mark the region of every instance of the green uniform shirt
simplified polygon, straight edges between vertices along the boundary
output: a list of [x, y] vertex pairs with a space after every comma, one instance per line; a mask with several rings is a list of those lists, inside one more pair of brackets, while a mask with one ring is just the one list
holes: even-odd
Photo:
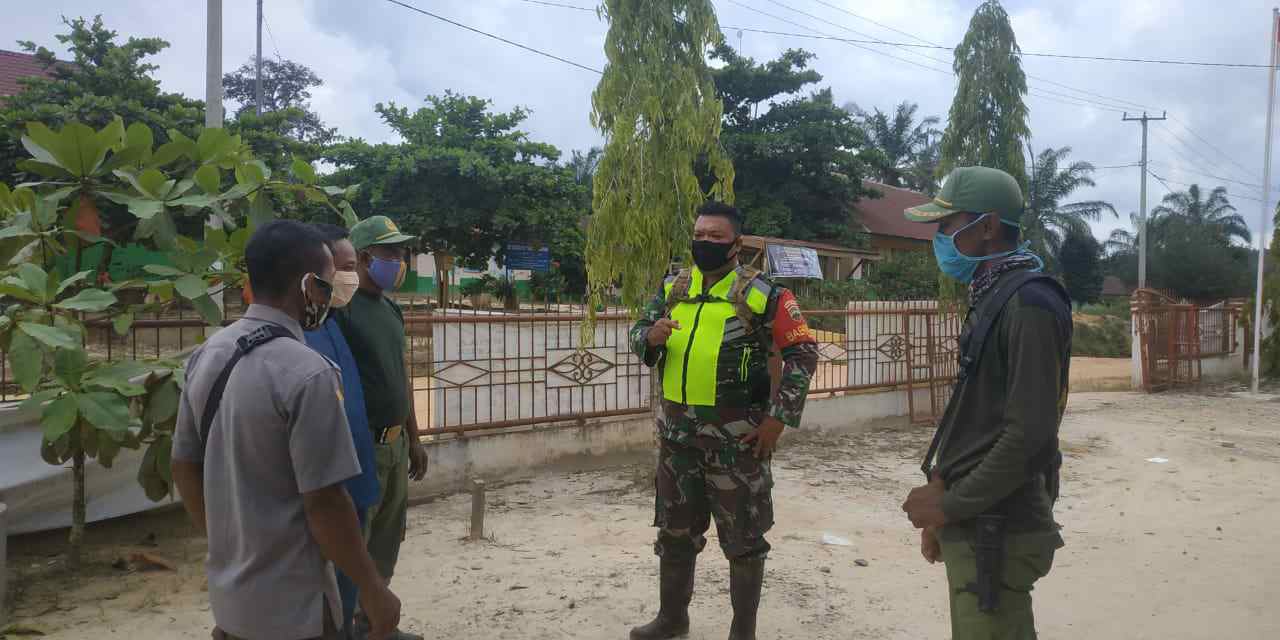
[[[998, 510], [1009, 516], [1009, 531], [1056, 530], [1044, 471], [1058, 451], [1058, 429], [1067, 399], [1072, 330], [1070, 307], [1050, 285], [1033, 282], [1022, 287], [1009, 301], [985, 343], [977, 368], [956, 393], [948, 422], [938, 426], [947, 433], [938, 450], [936, 467], [947, 484], [942, 507], [950, 523], [962, 524], [980, 514]], [[964, 330], [971, 330], [978, 314], [970, 314]]]
[[347, 307], [334, 310], [333, 314], [350, 347], [360, 375], [370, 427], [375, 433], [388, 427], [406, 424], [410, 409], [409, 389], [404, 360], [406, 344], [405, 326], [402, 311], [396, 303], [384, 295], [371, 293], [362, 289], [357, 291]]

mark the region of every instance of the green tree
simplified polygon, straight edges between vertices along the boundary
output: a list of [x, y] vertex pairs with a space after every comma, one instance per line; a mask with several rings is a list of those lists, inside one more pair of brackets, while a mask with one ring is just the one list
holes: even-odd
[[896, 251], [884, 259], [870, 265], [869, 272], [863, 279], [877, 291], [879, 299], [888, 300], [932, 300], [937, 298], [939, 292], [938, 287], [940, 273], [935, 258], [929, 253], [917, 251]]
[[519, 127], [529, 114], [521, 107], [506, 113], [493, 113], [487, 100], [447, 92], [442, 96], [428, 96], [427, 105], [412, 112], [393, 103], [375, 107], [384, 122], [400, 136], [400, 142], [372, 145], [358, 139], [334, 146], [325, 155], [339, 170], [331, 179], [337, 184], [360, 185], [356, 207], [389, 215], [408, 233], [418, 236], [419, 248], [456, 258], [469, 267], [484, 268], [495, 254], [501, 262], [508, 240], [553, 246], [582, 236], [577, 230], [581, 189], [568, 169], [555, 165], [560, 153], [553, 145], [533, 141]]
[[911, 189], [932, 195], [936, 190], [936, 169], [941, 132], [937, 129], [940, 119], [936, 116], [928, 116], [917, 120], [918, 104], [903, 100], [890, 115], [876, 108], [870, 114], [853, 105], [845, 107], [857, 115], [869, 138], [871, 146], [880, 154], [871, 162], [876, 180], [886, 185]]
[[1081, 305], [1095, 302], [1100, 299], [1102, 289], [1103, 275], [1101, 261], [1102, 246], [1089, 232], [1081, 233], [1073, 231], [1068, 234], [1061, 244], [1058, 258], [1064, 282], [1071, 299]]
[[17, 168], [17, 163], [28, 157], [20, 142], [28, 122], [40, 122], [55, 129], [73, 121], [97, 128], [107, 126], [118, 116], [129, 122], [147, 126], [156, 142], [170, 142], [172, 130], [194, 139], [205, 121], [203, 101], [191, 100], [179, 94], [163, 92], [153, 74], [157, 66], [145, 61], [170, 45], [160, 38], [130, 38], [122, 44], [118, 42], [117, 33], [105, 27], [100, 15], [89, 21], [84, 18], [62, 19], [67, 32], [55, 36], [66, 47], [71, 59], [59, 61], [55, 52], [28, 41], [18, 42], [23, 49], [37, 56], [51, 76], [20, 79], [23, 91], [0, 100], [0, 180], [22, 181], [37, 178]]
[[[313, 111], [310, 104], [311, 89], [323, 86], [323, 80], [309, 67], [286, 59], [276, 60], [264, 59], [262, 66], [263, 103], [260, 111], [265, 114], [294, 108], [302, 113], [289, 119], [289, 125], [283, 132], [300, 141], [322, 144], [330, 142], [336, 136], [336, 130], [325, 126], [318, 114]], [[224, 96], [238, 104], [235, 114], [237, 118], [245, 114], [257, 112], [256, 97], [256, 69], [255, 62], [252, 58], [235, 71], [223, 76]]]
[[1062, 166], [1071, 150], [1070, 146], [1057, 149], [1047, 149], [1033, 157], [1030, 178], [1026, 187], [1026, 208], [1021, 225], [1024, 238], [1031, 242], [1032, 248], [1056, 270], [1065, 237], [1072, 235], [1091, 236], [1089, 222], [1099, 220], [1106, 211], [1117, 217], [1114, 207], [1105, 201], [1097, 200], [1064, 203], [1079, 188], [1096, 186], [1091, 174], [1095, 169], [1091, 163], [1079, 161]]
[[[224, 317], [211, 297], [211, 287], [241, 284], [244, 279], [243, 254], [252, 226], [276, 216], [269, 195], [274, 191], [350, 213], [349, 204], [336, 207], [328, 200], [333, 191], [316, 187], [313, 168], [299, 160], [294, 164], [294, 181], [271, 178], [264, 164], [252, 157], [240, 138], [218, 128], [206, 129], [194, 140], [174, 131], [172, 140], [156, 147], [149, 126], [115, 119], [99, 131], [75, 121], [56, 131], [38, 122], [29, 123], [20, 142], [31, 157], [19, 163], [19, 168], [47, 179], [10, 189], [0, 182], [0, 349], [8, 358], [13, 381], [29, 394], [22, 409], [40, 415], [42, 458], [51, 465], [72, 464], [73, 500], [68, 567], [78, 569], [86, 519], [86, 461], [95, 459], [108, 468], [122, 448], [148, 447], [137, 476], [149, 498], [158, 501], [170, 495], [169, 454], [182, 376], [179, 362], [107, 362], [87, 347], [86, 313], [108, 321], [118, 334], [127, 335], [137, 314], [161, 311], [180, 302], [193, 308], [211, 325], [218, 326]], [[82, 243], [111, 242], [102, 236], [131, 237], [163, 250], [169, 265], [147, 265], [148, 279], [103, 285], [75, 259], [69, 271], [60, 259]], [[102, 224], [93, 202], [100, 200], [115, 203], [137, 219], [133, 225]], [[192, 220], [205, 237], [200, 243], [179, 233], [181, 220]], [[148, 301], [130, 305], [116, 294], [132, 288], [147, 292]], [[224, 227], [203, 231], [203, 222], [213, 217]]]
[[699, 180], [697, 165], [704, 162], [713, 181], [709, 196], [728, 202], [733, 201], [733, 165], [719, 144], [723, 107], [717, 96], [705, 53], [723, 40], [711, 0], [604, 0], [600, 12], [610, 23], [605, 42], [606, 66], [592, 98], [592, 123], [605, 137], [605, 152], [595, 173], [592, 222], [588, 233], [587, 258], [590, 292], [598, 305], [607, 289], [620, 283], [623, 304], [635, 310], [649, 300], [674, 257], [687, 255], [691, 241], [693, 214], [708, 196]]
[[[1264, 279], [1263, 302], [1263, 312], [1266, 319], [1266, 326], [1272, 327], [1272, 333], [1263, 339], [1262, 349], [1259, 362], [1261, 375], [1270, 376], [1280, 376], [1280, 269], [1275, 266], [1280, 263], [1280, 231], [1273, 234], [1267, 257], [1268, 272]], [[1247, 334], [1246, 341], [1251, 344], [1253, 340], [1252, 325], [1254, 307], [1251, 303], [1245, 311], [1250, 320], [1245, 323]], [[1273, 221], [1273, 229], [1280, 228], [1280, 205], [1278, 205]]]
[[964, 39], [955, 49], [953, 67], [958, 79], [957, 91], [949, 113], [948, 124], [942, 136], [938, 174], [941, 178], [955, 167], [977, 165], [1002, 169], [1026, 186], [1024, 144], [1029, 139], [1028, 110], [1023, 99], [1027, 91], [1025, 75], [1021, 67], [1019, 47], [1007, 13], [997, 0], [984, 0], [975, 11]]
[[[855, 230], [854, 202], [869, 195], [860, 178], [868, 171], [860, 154], [868, 147], [867, 137], [852, 114], [835, 104], [829, 88], [804, 97], [794, 95], [806, 86], [821, 81], [822, 76], [807, 66], [814, 56], [802, 50], [789, 50], [777, 59], [760, 65], [721, 43], [711, 55], [725, 64], [713, 71], [718, 95], [724, 103], [725, 115], [721, 139], [735, 167], [737, 202], [746, 215], [746, 229], [753, 234], [808, 240], [825, 240], [856, 244], [860, 241]], [[762, 113], [760, 106], [767, 102], [769, 107]]]
[[256, 72], [254, 60], [250, 60], [233, 72], [223, 76], [223, 84], [226, 97], [237, 104], [234, 117], [228, 124], [228, 129], [241, 136], [258, 157], [276, 170], [286, 170], [293, 157], [301, 157], [311, 160], [320, 156], [324, 146], [338, 140], [336, 129], [327, 127], [310, 106], [311, 89], [323, 85], [323, 81], [307, 66], [288, 60], [263, 59], [263, 105], [259, 115], [256, 106]]
[[1247, 223], [1230, 202], [1224, 186], [1215, 187], [1206, 198], [1198, 184], [1193, 184], [1185, 191], [1166, 194], [1161, 205], [1153, 209], [1149, 226], [1162, 227], [1180, 222], [1206, 233], [1223, 242], [1238, 240], [1247, 243], [1251, 241], [1251, 233]]

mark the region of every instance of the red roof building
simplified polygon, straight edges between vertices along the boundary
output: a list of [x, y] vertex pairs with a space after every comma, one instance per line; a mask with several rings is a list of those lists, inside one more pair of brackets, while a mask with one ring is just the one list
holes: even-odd
[[858, 220], [870, 235], [872, 249], [885, 257], [897, 251], [930, 251], [935, 229], [933, 225], [910, 222], [902, 215], [905, 209], [926, 203], [932, 200], [929, 196], [906, 189], [886, 185], [869, 180], [863, 180], [864, 187], [882, 194], [880, 198], [865, 198], [857, 202], [854, 207]]
[[4, 50], [0, 50], [0, 98], [19, 93], [24, 89], [18, 81], [22, 78], [35, 77], [50, 77], [43, 65], [35, 55]]

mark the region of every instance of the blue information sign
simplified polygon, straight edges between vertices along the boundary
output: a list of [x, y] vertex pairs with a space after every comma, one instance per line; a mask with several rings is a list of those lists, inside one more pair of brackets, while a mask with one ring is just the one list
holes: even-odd
[[527, 270], [542, 272], [546, 272], [550, 270], [551, 257], [548, 248], [535, 249], [527, 245], [519, 244], [508, 244], [505, 262], [506, 269]]

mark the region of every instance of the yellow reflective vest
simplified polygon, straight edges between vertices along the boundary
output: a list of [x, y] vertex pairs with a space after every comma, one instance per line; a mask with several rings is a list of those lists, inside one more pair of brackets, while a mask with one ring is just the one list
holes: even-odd
[[[731, 398], [731, 404], [745, 404], [753, 386], [759, 386], [762, 372], [766, 392], [768, 387], [767, 350], [755, 335], [750, 335], [740, 319], [732, 299], [734, 284], [739, 275], [738, 270], [731, 271], [704, 291], [704, 275], [695, 267], [690, 269], [690, 282], [686, 299], [676, 302], [670, 309], [670, 318], [679, 323], [680, 328], [673, 331], [666, 345], [662, 381], [664, 397], [669, 401], [696, 406], [717, 406], [718, 392], [722, 401]], [[752, 333], [760, 331], [772, 287], [762, 278], [753, 278], [743, 291], [743, 301], [757, 319]], [[664, 287], [664, 295], [670, 299], [677, 278], [669, 278]]]

